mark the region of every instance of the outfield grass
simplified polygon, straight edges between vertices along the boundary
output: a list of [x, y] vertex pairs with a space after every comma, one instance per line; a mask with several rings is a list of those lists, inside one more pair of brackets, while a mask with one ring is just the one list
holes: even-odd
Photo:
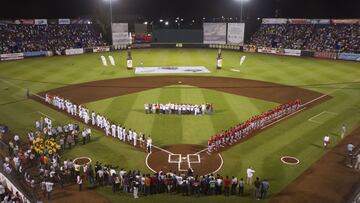
[[[247, 58], [240, 73], [231, 72], [230, 68], [238, 68], [240, 58], [244, 53], [229, 51], [223, 51], [224, 70], [215, 70], [217, 50], [203, 49], [143, 49], [133, 51], [134, 66], [143, 62], [144, 66], [179, 65], [206, 65], [212, 73], [207, 75], [261, 80], [297, 86], [325, 93], [330, 93], [334, 98], [264, 131], [251, 139], [222, 153], [224, 165], [220, 172], [224, 175], [236, 175], [244, 178], [246, 166], [252, 165], [256, 171], [256, 176], [269, 179], [271, 184], [270, 195], [276, 194], [327, 152], [322, 147], [322, 137], [329, 132], [332, 143], [330, 148], [339, 141], [340, 125], [345, 124], [349, 131], [360, 125], [360, 87], [359, 80], [360, 72], [359, 63], [351, 62], [254, 54], [245, 54]], [[135, 125], [136, 119], [143, 119], [144, 123], [135, 128], [154, 134], [157, 140], [161, 137], [161, 131], [154, 128], [154, 124], [170, 119], [182, 123], [175, 127], [177, 135], [160, 143], [203, 143], [206, 134], [220, 129], [237, 121], [245, 119], [251, 112], [255, 113], [272, 106], [273, 104], [242, 97], [206, 90], [194, 88], [160, 88], [143, 92], [97, 102], [89, 105], [129, 125]], [[9, 125], [12, 131], [20, 133], [24, 138], [27, 131], [34, 128], [34, 121], [39, 118], [41, 113], [50, 116], [62, 124], [72, 120], [66, 116], [26, 98], [24, 87], [36, 93], [57, 87], [89, 81], [134, 76], [133, 71], [128, 71], [123, 67], [106, 68], [101, 65], [100, 57], [103, 53], [66, 57], [33, 58], [21, 61], [0, 62], [0, 122]], [[90, 156], [94, 161], [99, 160], [106, 163], [148, 171], [144, 163], [145, 153], [135, 151], [130, 147], [105, 136], [95, 131], [92, 143], [84, 147], [80, 146], [64, 154], [65, 157]], [[148, 99], [168, 102], [169, 97], [184, 101], [195, 102], [214, 100], [219, 103], [221, 112], [212, 116], [194, 117], [184, 120], [180, 117], [170, 116], [143, 115], [142, 106]], [[209, 197], [196, 199], [178, 196], [159, 195], [137, 200], [137, 202], [192, 202], [197, 200], [204, 202], [251, 201], [250, 197], [237, 198]], [[194, 131], [183, 128], [197, 122], [214, 126], [195, 139], [191, 138]], [[100, 188], [98, 192], [114, 202], [132, 202], [131, 197], [124, 195], [112, 195], [110, 188]], [[284, 166], [279, 160], [282, 155], [291, 155], [299, 158], [302, 163], [298, 166]], [[325, 111], [336, 113], [336, 116], [320, 115], [321, 125], [307, 120]], [[124, 67], [125, 63], [126, 52], [121, 51], [111, 53], [117, 61], [121, 59]], [[129, 104], [132, 108], [117, 106], [118, 101], [121, 104]]]

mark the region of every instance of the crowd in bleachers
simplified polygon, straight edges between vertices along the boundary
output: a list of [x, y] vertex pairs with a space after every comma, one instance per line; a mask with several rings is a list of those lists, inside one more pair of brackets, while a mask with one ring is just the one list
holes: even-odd
[[15, 53], [33, 51], [61, 51], [72, 48], [82, 48], [106, 45], [100, 33], [98, 33], [93, 24], [81, 24], [59, 25], [57, 24], [41, 25], [6, 24], [0, 24], [0, 54], [7, 53]]
[[255, 45], [261, 47], [268, 47], [281, 48], [296, 49], [317, 51], [324, 52], [337, 52], [360, 53], [360, 25], [314, 25], [304, 24], [300, 25], [290, 24], [262, 24], [259, 29], [251, 38], [248, 44]]

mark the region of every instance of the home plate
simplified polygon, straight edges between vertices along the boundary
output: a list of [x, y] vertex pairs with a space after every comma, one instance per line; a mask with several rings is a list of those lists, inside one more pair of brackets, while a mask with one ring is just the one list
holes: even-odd
[[240, 72], [240, 70], [236, 69], [230, 69], [231, 71], [236, 72]]

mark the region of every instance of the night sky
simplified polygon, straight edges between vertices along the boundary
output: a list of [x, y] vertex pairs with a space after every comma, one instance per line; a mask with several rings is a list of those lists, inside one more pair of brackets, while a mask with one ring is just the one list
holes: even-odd
[[[113, 0], [113, 12], [114, 16], [139, 16], [144, 19], [171, 18], [179, 17], [184, 18], [203, 18], [201, 17], [211, 18], [223, 16], [228, 17], [240, 16], [240, 4], [233, 0]], [[276, 17], [303, 18], [360, 18], [360, 0], [278, 0], [250, 0], [244, 4], [244, 14], [247, 18], [252, 19], [260, 17]], [[0, 18], [5, 19], [28, 18], [76, 18], [82, 16], [95, 16], [95, 14], [101, 7], [104, 12], [110, 3], [103, 0], [2, 0], [0, 8]]]

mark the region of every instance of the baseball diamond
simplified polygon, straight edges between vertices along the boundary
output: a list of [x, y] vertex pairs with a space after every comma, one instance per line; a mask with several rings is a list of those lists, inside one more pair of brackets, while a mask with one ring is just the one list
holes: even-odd
[[355, 203], [360, 201], [360, 31], [359, 0], [349, 0], [345, 3], [325, 0], [309, 1], [212, 0], [183, 1], [115, 0], [79, 0], [25, 1], [2, 1], [0, 13], [0, 203], [71, 203], [119, 203], [234, 203], [238, 202], [311, 203]]
[[[288, 101], [295, 98], [301, 99], [305, 108], [314, 106], [331, 98], [330, 96], [297, 87], [287, 86], [267, 82], [230, 78], [201, 77], [197, 76], [153, 76], [151, 77], [145, 77], [123, 78], [106, 81], [96, 81], [82, 84], [67, 86], [60, 88], [38, 93], [38, 95], [44, 96], [48, 94], [58, 95], [68, 99], [80, 105], [98, 100], [124, 95], [149, 89], [172, 85], [181, 80], [185, 84], [232, 93], [232, 94], [245, 95], [248, 97], [254, 97], [258, 99], [268, 100], [280, 103], [284, 101]], [[196, 174], [201, 175], [216, 173], [224, 165], [221, 155], [216, 152], [209, 155], [205, 153], [206, 146], [187, 145], [157, 146], [155, 142], [155, 150], [147, 156], [145, 161], [147, 166], [151, 171], [156, 172], [166, 170], [170, 170], [174, 172], [186, 172], [188, 168], [192, 168]], [[36, 95], [31, 98], [46, 104], [44, 99]], [[273, 91], [279, 92], [278, 94], [270, 96]], [[98, 95], [93, 93], [99, 93]], [[47, 105], [53, 108], [53, 106]]]

